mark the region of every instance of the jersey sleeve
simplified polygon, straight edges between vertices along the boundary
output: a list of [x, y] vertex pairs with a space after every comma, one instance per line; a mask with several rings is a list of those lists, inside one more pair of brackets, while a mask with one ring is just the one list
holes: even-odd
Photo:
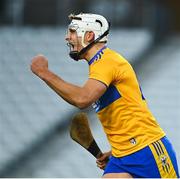
[[102, 66], [98, 65], [94, 67], [90, 70], [89, 77], [89, 79], [95, 79], [103, 83], [108, 87], [113, 80], [113, 66], [106, 66], [100, 67]]

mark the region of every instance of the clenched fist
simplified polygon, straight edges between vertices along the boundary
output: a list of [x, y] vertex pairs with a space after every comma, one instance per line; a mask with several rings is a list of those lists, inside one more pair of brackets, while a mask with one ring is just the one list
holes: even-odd
[[35, 74], [41, 78], [42, 78], [43, 73], [48, 70], [48, 60], [42, 55], [37, 55], [39, 56], [35, 56], [32, 60], [31, 65], [31, 71]]

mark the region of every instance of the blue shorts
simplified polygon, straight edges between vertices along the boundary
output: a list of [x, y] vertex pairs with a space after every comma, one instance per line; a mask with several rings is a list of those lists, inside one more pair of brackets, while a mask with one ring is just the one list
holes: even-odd
[[167, 138], [168, 137], [163, 137], [163, 138], [138, 151], [132, 154], [122, 157], [118, 158], [111, 156], [109, 161], [106, 167], [103, 175], [109, 173], [128, 173], [132, 175], [132, 177], [137, 178], [179, 178], [179, 175], [177, 162], [174, 150], [173, 149], [171, 144]]

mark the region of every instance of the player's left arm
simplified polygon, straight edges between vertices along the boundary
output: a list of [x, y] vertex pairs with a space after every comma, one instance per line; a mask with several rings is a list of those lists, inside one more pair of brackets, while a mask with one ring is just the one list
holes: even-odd
[[31, 64], [31, 69], [34, 74], [35, 74], [44, 81], [45, 81], [47, 85], [66, 101], [71, 104], [81, 109], [85, 108], [89, 106], [94, 102], [101, 97], [106, 90], [106, 85], [99, 81], [92, 79], [88, 79], [88, 80], [83, 87], [80, 87], [67, 82], [52, 72], [48, 69], [48, 63], [47, 59], [43, 56], [41, 55], [37, 55], [39, 56], [34, 57]]

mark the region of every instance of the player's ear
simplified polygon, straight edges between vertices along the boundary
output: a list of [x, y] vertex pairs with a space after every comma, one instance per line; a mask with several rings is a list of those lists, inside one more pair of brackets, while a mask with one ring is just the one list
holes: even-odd
[[87, 33], [86, 31], [85, 37], [85, 41], [89, 43], [90, 43], [94, 40], [95, 36], [94, 32], [92, 31], [88, 31]]

